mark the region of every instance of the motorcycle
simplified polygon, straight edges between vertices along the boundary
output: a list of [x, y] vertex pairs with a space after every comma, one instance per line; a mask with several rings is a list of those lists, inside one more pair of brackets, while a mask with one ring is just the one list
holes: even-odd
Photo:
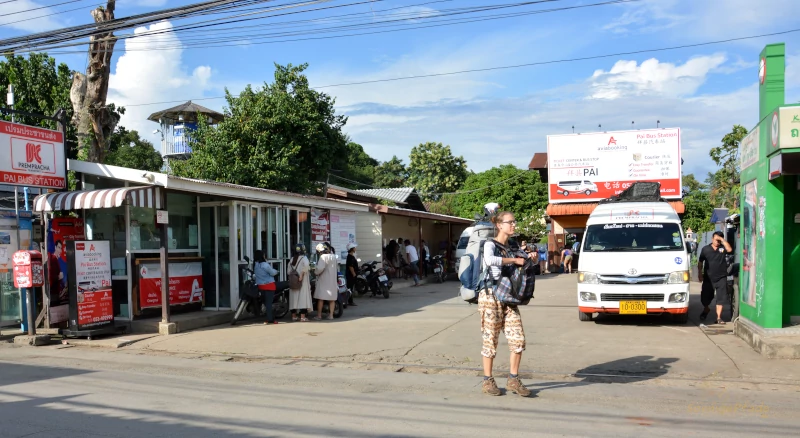
[[[250, 259], [246, 255], [245, 258], [247, 265], [241, 267], [245, 280], [243, 286], [240, 291], [240, 300], [233, 317], [231, 321], [231, 325], [235, 325], [242, 317], [246, 311], [254, 318], [266, 313], [266, 307], [262, 299], [262, 295], [258, 289], [255, 280], [254, 270], [250, 265]], [[289, 291], [288, 282], [276, 282], [276, 289], [272, 304], [273, 316], [276, 320], [284, 318], [289, 311]]]
[[[333, 314], [334, 318], [339, 318], [343, 315], [343, 311], [350, 299], [352, 292], [347, 287], [345, 278], [341, 273], [337, 273], [337, 281], [338, 293], [337, 300], [334, 301], [334, 310]], [[313, 264], [310, 270], [312, 273], [310, 279], [312, 298], [312, 306], [316, 312], [318, 300], [313, 297], [316, 287], [316, 277], [313, 273]], [[328, 315], [330, 311], [328, 300], [323, 304], [322, 315], [317, 316]]]
[[372, 262], [363, 264], [360, 269], [356, 279], [354, 288], [359, 296], [364, 295], [368, 289], [372, 292], [372, 297], [383, 295], [384, 298], [389, 299], [389, 294], [392, 284], [383, 268], [377, 268], [377, 260]]
[[433, 273], [438, 283], [443, 283], [445, 279], [445, 273], [443, 259], [443, 255], [436, 255], [431, 257], [430, 264]]

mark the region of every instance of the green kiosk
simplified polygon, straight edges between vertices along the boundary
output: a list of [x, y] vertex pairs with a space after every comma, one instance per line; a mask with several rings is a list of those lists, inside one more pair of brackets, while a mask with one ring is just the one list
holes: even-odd
[[759, 64], [759, 123], [740, 144], [741, 176], [740, 233], [739, 258], [740, 262], [739, 289], [740, 316], [735, 326], [735, 332], [764, 356], [778, 358], [800, 358], [800, 104], [785, 105], [785, 44], [773, 44], [765, 47], [761, 54]]

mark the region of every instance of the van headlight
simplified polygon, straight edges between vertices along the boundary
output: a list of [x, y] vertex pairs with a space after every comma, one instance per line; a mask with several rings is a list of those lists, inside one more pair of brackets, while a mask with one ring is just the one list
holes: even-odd
[[585, 284], [599, 284], [599, 277], [596, 273], [588, 272], [578, 272], [578, 282]]
[[596, 301], [596, 295], [595, 293], [587, 292], [581, 292], [580, 295], [580, 299], [583, 301], [589, 301], [593, 302]]
[[669, 274], [669, 276], [667, 280], [667, 284], [684, 284], [689, 283], [689, 277], [690, 279], [689, 271], [676, 271], [678, 272], [673, 272]]
[[687, 293], [674, 293], [669, 295], [669, 302], [672, 303], [681, 303], [686, 302], [688, 295]]

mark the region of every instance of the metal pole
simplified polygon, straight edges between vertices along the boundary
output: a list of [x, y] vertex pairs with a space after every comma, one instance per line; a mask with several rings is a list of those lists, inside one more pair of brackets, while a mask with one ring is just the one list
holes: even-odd
[[[27, 323], [27, 328], [28, 334], [32, 336], [36, 334], [35, 327], [36, 323], [34, 317], [33, 302], [34, 296], [32, 287], [26, 288], [26, 301]], [[22, 250], [20, 230], [19, 205], [18, 196], [18, 187], [15, 186], [14, 191], [15, 216], [16, 222], [17, 250]], [[21, 298], [23, 293], [22, 288], [17, 288]]]
[[[160, 254], [161, 276], [162, 310], [162, 323], [170, 323], [170, 307], [169, 284], [169, 271], [168, 250], [169, 246], [168, 237], [168, 224], [159, 224], [160, 230]], [[166, 198], [167, 198], [165, 190], [159, 190], [161, 198], [161, 209], [167, 210]]]

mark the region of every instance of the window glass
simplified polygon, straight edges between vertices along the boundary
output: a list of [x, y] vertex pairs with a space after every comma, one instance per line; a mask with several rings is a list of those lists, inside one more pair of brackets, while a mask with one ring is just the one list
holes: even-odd
[[136, 207], [130, 206], [130, 228], [131, 250], [155, 250], [160, 248], [160, 234], [155, 222], [155, 210], [151, 208]]
[[683, 249], [683, 241], [678, 224], [672, 223], [611, 223], [613, 224], [590, 225], [587, 229], [582, 250], [586, 252], [621, 251], [630, 251], [634, 252], [645, 251], [671, 251]]
[[114, 188], [120, 188], [124, 187], [124, 182], [117, 180], [90, 175], [84, 175], [84, 190], [92, 190]]
[[167, 204], [169, 215], [169, 219], [170, 249], [198, 249], [198, 244], [197, 200], [196, 196], [178, 193], [167, 193]]

